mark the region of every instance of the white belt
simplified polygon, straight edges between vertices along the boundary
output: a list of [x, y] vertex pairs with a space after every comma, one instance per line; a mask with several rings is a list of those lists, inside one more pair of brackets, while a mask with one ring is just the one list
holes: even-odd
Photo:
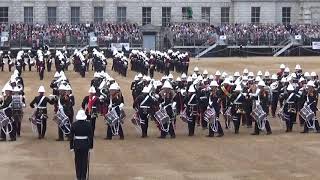
[[146, 109], [150, 108], [150, 106], [140, 106], [140, 108]]
[[47, 107], [37, 107], [37, 109], [47, 109]]
[[74, 136], [74, 139], [81, 140], [89, 139], [88, 138], [88, 136]]

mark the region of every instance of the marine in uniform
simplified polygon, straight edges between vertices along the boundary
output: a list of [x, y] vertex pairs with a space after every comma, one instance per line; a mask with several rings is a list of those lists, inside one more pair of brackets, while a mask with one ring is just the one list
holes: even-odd
[[44, 86], [40, 86], [38, 90], [39, 95], [34, 98], [31, 102], [30, 105], [30, 107], [35, 109], [35, 115], [34, 113], [36, 119], [40, 121], [37, 123], [38, 139], [42, 139], [45, 137], [47, 126], [47, 117], [48, 119], [47, 112], [47, 103], [54, 104], [54, 102], [44, 95], [45, 91], [45, 90]]
[[90, 122], [86, 121], [87, 117], [87, 116], [84, 110], [79, 110], [77, 113], [76, 118], [77, 122], [76, 120], [71, 126], [70, 137], [70, 150], [74, 151], [75, 156], [75, 167], [77, 180], [83, 180], [90, 179], [86, 176], [88, 176], [90, 154], [89, 150], [93, 149], [93, 135], [92, 128]]
[[[12, 85], [6, 84], [3, 89], [5, 93], [4, 98], [2, 101], [2, 103], [0, 101], [0, 104], [2, 104], [0, 107], [0, 110], [3, 110], [5, 114], [9, 119], [9, 123], [10, 121], [12, 126], [11, 128], [11, 132], [9, 132], [10, 140], [11, 141], [16, 141], [16, 123], [12, 118], [12, 110], [11, 106], [12, 100], [12, 92], [13, 90], [11, 86]], [[0, 141], [6, 141], [6, 137], [7, 133], [3, 130], [9, 130], [10, 127], [7, 125], [1, 129], [1, 137]]]
[[144, 87], [140, 95], [135, 99], [133, 107], [135, 108], [138, 114], [140, 121], [142, 133], [142, 136], [140, 137], [144, 138], [148, 137], [148, 129], [149, 119], [150, 115], [154, 114], [154, 108], [155, 100], [150, 94], [151, 89], [147, 86], [145, 87]]
[[95, 95], [96, 93], [96, 91], [94, 87], [90, 87], [89, 92], [88, 90], [89, 95], [84, 97], [83, 101], [82, 102], [82, 109], [84, 109], [86, 113], [87, 117], [87, 119], [91, 124], [93, 135], [94, 136], [95, 129], [96, 119], [98, 116], [98, 110], [100, 102], [99, 98]]
[[[161, 134], [159, 138], [164, 138], [168, 135], [166, 134], [169, 133], [172, 139], [176, 137], [173, 124], [176, 122], [174, 122], [175, 118], [176, 102], [174, 102], [174, 99], [175, 93], [173, 90], [173, 88], [169, 81], [165, 81], [164, 86], [163, 84], [162, 89], [159, 94], [160, 94], [160, 108], [166, 109], [165, 110], [170, 119], [169, 120], [167, 123], [163, 124], [164, 129], [161, 129], [160, 127]], [[164, 131], [165, 128], [166, 130], [167, 128], [168, 132]]]

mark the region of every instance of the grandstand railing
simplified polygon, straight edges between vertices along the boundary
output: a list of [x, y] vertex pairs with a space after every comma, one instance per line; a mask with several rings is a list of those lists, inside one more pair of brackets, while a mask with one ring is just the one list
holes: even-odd
[[[42, 46], [43, 45], [47, 45], [50, 47], [55, 47], [59, 48], [64, 46], [76, 48], [80, 48], [89, 45], [89, 36], [66, 36], [58, 38], [59, 37], [49, 37], [31, 38], [27, 38], [24, 36], [18, 36], [20, 37], [10, 38], [8, 42], [7, 43], [6, 41], [4, 46], [12, 48], [21, 49], [27, 47], [37, 48]], [[111, 47], [111, 43], [129, 43], [131, 48], [135, 48], [137, 49], [142, 47], [142, 39], [133, 38], [123, 39], [106, 39], [99, 37], [98, 36], [97, 42], [98, 46], [102, 48], [106, 48], [106, 49]]]

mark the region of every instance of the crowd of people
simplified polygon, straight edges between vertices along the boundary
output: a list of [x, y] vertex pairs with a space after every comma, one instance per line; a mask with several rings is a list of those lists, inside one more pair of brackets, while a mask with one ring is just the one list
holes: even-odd
[[88, 44], [89, 33], [94, 33], [97, 37], [98, 44], [101, 46], [110, 46], [111, 43], [119, 43], [130, 42], [138, 44], [142, 42], [142, 35], [139, 28], [136, 24], [116, 24], [112, 23], [92, 24], [62, 24], [64, 23], [56, 24], [25, 24], [19, 23], [17, 24], [1, 25], [1, 31], [9, 31], [9, 38], [11, 46], [31, 46], [37, 48], [44, 44], [50, 45], [59, 45], [61, 46], [67, 44], [80, 46], [84, 46]]
[[[216, 42], [221, 35], [225, 35], [229, 45], [277, 45], [284, 40], [295, 35], [301, 35], [304, 44], [310, 45], [312, 39], [316, 39], [320, 38], [320, 29], [319, 25], [297, 24], [290, 25], [270, 24], [234, 24], [212, 25], [205, 23], [177, 23], [170, 26], [168, 29], [172, 34], [173, 45], [184, 46], [199, 46], [205, 44], [212, 44]], [[139, 26], [136, 24], [125, 23], [125, 24], [110, 23], [94, 24], [44, 24], [25, 24], [19, 23], [15, 24], [1, 24], [0, 32], [9, 31], [9, 41], [11, 46], [31, 46], [37, 48], [44, 44], [50, 45], [59, 45], [61, 46], [66, 44], [84, 46], [88, 44], [89, 40], [88, 33], [93, 32], [97, 38], [97, 42], [99, 46], [109, 47], [111, 43], [121, 43], [142, 44], [142, 33]]]
[[303, 43], [310, 45], [311, 39], [320, 39], [320, 25], [296, 24], [291, 25], [269, 24], [226, 24], [217, 26], [200, 23], [183, 23], [181, 24], [176, 24], [171, 26], [170, 29], [173, 32], [175, 45], [183, 45], [187, 46], [194, 45], [202, 45], [205, 43], [213, 43], [217, 41], [217, 36], [226, 35], [227, 44], [232, 45], [278, 45], [279, 43], [296, 35], [301, 35]]

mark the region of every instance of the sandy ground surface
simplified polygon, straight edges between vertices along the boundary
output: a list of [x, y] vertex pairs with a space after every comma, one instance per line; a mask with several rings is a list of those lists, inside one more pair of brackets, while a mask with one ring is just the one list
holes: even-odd
[[[127, 78], [121, 77], [110, 71], [110, 65], [108, 65], [109, 72], [119, 83], [125, 97], [126, 109], [128, 118], [124, 126], [125, 140], [121, 141], [116, 138], [111, 141], [104, 140], [107, 131], [102, 117], [98, 118], [95, 142], [90, 164], [90, 175], [92, 180], [104, 180], [108, 179], [117, 180], [220, 180], [285, 180], [320, 179], [320, 174], [318, 173], [320, 158], [320, 149], [319, 134], [312, 133], [304, 135], [300, 134], [301, 128], [295, 124], [293, 133], [286, 134], [280, 125], [278, 119], [270, 119], [273, 130], [272, 136], [260, 135], [255, 137], [248, 135], [254, 130], [241, 127], [239, 135], [234, 135], [232, 131], [225, 130], [225, 136], [221, 138], [206, 138], [207, 131], [197, 127], [195, 137], [187, 137], [187, 127], [179, 118], [176, 129], [177, 139], [158, 140], [159, 132], [154, 123], [150, 122], [149, 138], [142, 140], [129, 120], [133, 113], [130, 83], [135, 73], [130, 71]], [[56, 142], [57, 134], [56, 124], [52, 121], [53, 113], [52, 105], [49, 109], [48, 131], [45, 140], [38, 140], [32, 132], [28, 118], [32, 112], [30, 107], [26, 107], [22, 130], [22, 137], [15, 142], [0, 142], [0, 179], [23, 180], [70, 180], [75, 178], [73, 155], [69, 150], [69, 142]], [[303, 57], [299, 58], [293, 57], [285, 58], [258, 57], [254, 58], [221, 58], [193, 60], [190, 70], [197, 64], [201, 71], [205, 68], [212, 74], [218, 69], [230, 72], [237, 70], [242, 71], [246, 66], [250, 71], [269, 70], [273, 73], [277, 71], [280, 64], [284, 63], [293, 69], [296, 63], [300, 63], [304, 70], [320, 72], [320, 62], [318, 57]], [[45, 81], [40, 82], [35, 72], [23, 72], [27, 104], [36, 96], [39, 85], [44, 84], [49, 96], [49, 84], [54, 74], [45, 72]], [[82, 99], [87, 93], [93, 75], [91, 71], [84, 80], [75, 73], [70, 71], [66, 73], [71, 82], [76, 100], [75, 110], [79, 109]], [[3, 86], [10, 76], [8, 72], [0, 72], [0, 85]]]

